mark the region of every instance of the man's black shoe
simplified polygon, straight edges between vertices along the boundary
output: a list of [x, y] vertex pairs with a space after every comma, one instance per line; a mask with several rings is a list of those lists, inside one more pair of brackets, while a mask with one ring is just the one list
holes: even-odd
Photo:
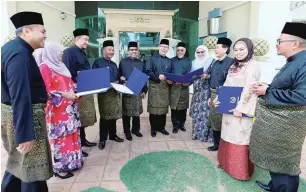
[[81, 142], [82, 147], [92, 147], [98, 145], [96, 143], [90, 142], [85, 139], [86, 140]]
[[98, 146], [99, 149], [102, 150], [105, 148], [105, 141], [103, 141], [99, 143]]
[[115, 137], [111, 138], [108, 139], [115, 141], [116, 142], [123, 142], [125, 140], [121, 138], [116, 135]]
[[135, 133], [137, 132], [134, 132], [132, 133], [138, 137], [143, 137], [143, 135], [139, 132]]
[[258, 186], [266, 191], [272, 191], [272, 190], [269, 185], [264, 184], [259, 181], [255, 181]]
[[214, 145], [215, 146], [208, 147], [208, 151], [218, 151], [218, 146]]
[[151, 131], [151, 135], [152, 137], [156, 137], [156, 131]]
[[133, 139], [131, 134], [126, 134], [126, 139], [130, 141], [134, 140]]
[[173, 132], [172, 130], [173, 133], [178, 133], [178, 129], [177, 128], [173, 128]]
[[165, 129], [162, 130], [158, 132], [160, 132], [164, 135], [169, 135], [169, 131], [168, 133]]
[[88, 157], [88, 153], [87, 153], [83, 151], [82, 152], [82, 156], [84, 157]]

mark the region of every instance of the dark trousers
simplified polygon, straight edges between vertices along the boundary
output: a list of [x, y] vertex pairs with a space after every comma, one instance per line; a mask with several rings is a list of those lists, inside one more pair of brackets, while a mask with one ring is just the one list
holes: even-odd
[[26, 182], [21, 181], [21, 180], [10, 173], [6, 171], [4, 174], [1, 186], [1, 192], [48, 192], [48, 188], [47, 183], [46, 181]]
[[85, 127], [80, 127], [80, 134], [81, 144], [83, 147], [85, 140], [86, 142], [86, 138]]
[[[140, 117], [138, 116], [133, 116], [132, 119], [132, 133], [139, 133], [140, 129]], [[123, 116], [123, 123], [124, 133], [126, 134], [130, 134], [131, 132], [131, 128], [130, 121], [131, 117], [127, 116]]]
[[175, 129], [183, 128], [184, 126], [186, 121], [187, 109], [185, 110], [175, 110], [171, 109], [171, 119], [173, 126], [174, 130]]
[[220, 142], [221, 132], [222, 131], [214, 131], [213, 129], [213, 136], [214, 146], [217, 146], [218, 147]]
[[149, 119], [151, 127], [151, 131], [160, 131], [165, 129], [166, 123], [166, 114], [164, 115], [157, 115], [149, 114]]
[[298, 191], [299, 183], [299, 175], [293, 176], [285, 174], [282, 174], [270, 172], [271, 179], [268, 185], [272, 190], [272, 192], [296, 192]]
[[108, 136], [110, 137], [108, 138], [114, 138], [116, 135], [116, 120], [107, 120], [100, 118], [100, 124], [99, 128], [101, 129], [99, 129], [100, 135], [100, 142], [106, 141]]

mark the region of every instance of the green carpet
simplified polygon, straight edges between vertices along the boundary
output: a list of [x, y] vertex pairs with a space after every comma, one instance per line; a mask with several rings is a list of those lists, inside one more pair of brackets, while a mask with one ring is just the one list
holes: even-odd
[[[262, 192], [262, 190], [256, 185], [255, 180], [259, 180], [267, 184], [270, 179], [270, 177], [268, 172], [256, 167], [255, 172], [251, 179], [248, 181], [239, 181], [233, 178], [210, 162], [207, 158], [199, 154], [188, 151], [176, 150], [172, 151], [162, 151], [143, 154], [132, 159], [120, 170], [120, 178], [130, 192], [202, 192], [218, 192], [218, 184], [223, 186], [226, 192]], [[113, 192], [97, 187], [91, 187], [83, 192]], [[301, 178], [300, 183], [299, 192], [306, 192], [306, 181]]]
[[176, 191], [174, 192], [200, 191], [205, 188], [206, 191], [217, 191], [217, 177], [215, 169], [212, 163], [201, 155], [187, 151], [163, 151], [159, 152], [154, 152], [141, 155], [136, 157], [128, 162], [120, 171], [120, 177], [122, 181], [131, 192], [167, 192]]
[[98, 187], [94, 186], [96, 187], [92, 187], [82, 191], [83, 192], [115, 192], [113, 191], [107, 190], [100, 187]]

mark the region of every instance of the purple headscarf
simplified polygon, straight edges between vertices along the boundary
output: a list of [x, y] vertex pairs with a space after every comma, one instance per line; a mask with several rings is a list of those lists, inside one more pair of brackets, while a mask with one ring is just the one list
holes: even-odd
[[65, 64], [61, 61], [59, 60], [59, 56], [58, 58], [60, 52], [63, 51], [63, 47], [61, 44], [53, 42], [46, 42], [41, 55], [42, 61], [43, 62], [39, 62], [39, 58], [40, 58], [39, 53], [38, 51], [37, 58], [35, 53], [35, 55], [36, 61], [39, 67], [42, 64], [47, 64], [53, 71], [66, 77], [71, 78], [71, 76], [70, 72], [67, 68]]

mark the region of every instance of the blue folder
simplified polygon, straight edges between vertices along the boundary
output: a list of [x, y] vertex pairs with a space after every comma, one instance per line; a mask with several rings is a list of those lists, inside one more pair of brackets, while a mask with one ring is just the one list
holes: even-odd
[[100, 68], [98, 69], [93, 69], [81, 71], [78, 74], [77, 91], [76, 95], [80, 96], [93, 94], [97, 93], [106, 92], [110, 87], [110, 73], [108, 68]]
[[148, 76], [137, 69], [135, 67], [133, 71], [127, 81], [126, 85], [123, 85], [115, 83], [111, 83], [111, 86], [117, 91], [123, 94], [126, 94], [138, 96], [141, 92], [145, 84], [147, 83], [149, 76]]
[[[228, 114], [233, 114], [233, 112], [228, 112], [231, 110], [236, 108], [240, 99], [242, 91], [243, 91], [243, 87], [237, 87], [223, 86], [218, 88], [218, 100], [220, 103], [216, 110], [217, 113]], [[250, 117], [244, 114], [243, 114], [243, 117]]]
[[203, 68], [200, 68], [196, 70], [188, 73], [184, 75], [178, 75], [170, 73], [163, 73], [167, 80], [169, 80], [173, 82], [180, 83], [184, 83], [188, 84], [191, 83], [197, 79], [201, 78], [201, 76], [204, 72], [203, 73]]

